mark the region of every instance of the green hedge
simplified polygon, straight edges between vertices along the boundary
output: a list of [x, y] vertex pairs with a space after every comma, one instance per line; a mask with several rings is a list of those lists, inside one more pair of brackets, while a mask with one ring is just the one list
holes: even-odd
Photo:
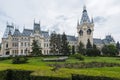
[[4, 71], [0, 71], [0, 80], [30, 80], [30, 75], [31, 71], [17, 70], [6, 70]]
[[54, 77], [42, 76], [31, 76], [31, 79], [29, 80], [72, 80], [67, 78]]
[[120, 80], [120, 79], [106, 77], [100, 76], [91, 76], [81, 75], [73, 74], [72, 73], [71, 78], [65, 78], [55, 77], [41, 76], [37, 76], [31, 75], [29, 74], [33, 71], [18, 70], [7, 70], [3, 71], [0, 71], [0, 80]]
[[120, 79], [111, 78], [107, 77], [99, 76], [91, 76], [81, 75], [77, 75], [73, 74], [72, 76], [72, 80], [120, 80]]

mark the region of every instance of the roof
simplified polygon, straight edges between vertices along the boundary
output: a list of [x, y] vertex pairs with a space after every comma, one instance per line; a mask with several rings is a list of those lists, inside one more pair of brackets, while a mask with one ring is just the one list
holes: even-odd
[[[30, 36], [33, 32], [33, 30], [31, 29], [24, 29], [22, 33], [22, 36]], [[42, 35], [46, 38], [50, 37], [49, 36], [49, 32], [45, 31], [42, 31]]]
[[103, 44], [103, 40], [96, 38], [94, 38], [93, 41], [94, 44]]
[[76, 37], [75, 36], [67, 35], [67, 40], [70, 41], [77, 41]]
[[42, 31], [42, 35], [46, 38], [50, 37], [49, 36], [49, 32], [45, 31]]
[[29, 29], [24, 29], [22, 33], [22, 36], [30, 36], [31, 34], [32, 32], [33, 34], [33, 30]]
[[21, 34], [19, 30], [20, 29], [15, 29], [14, 34], [13, 32], [13, 36], [21, 36]]
[[4, 33], [3, 38], [7, 38], [9, 33], [10, 31], [13, 36], [14, 31], [14, 26], [12, 25], [7, 25], [6, 29]]

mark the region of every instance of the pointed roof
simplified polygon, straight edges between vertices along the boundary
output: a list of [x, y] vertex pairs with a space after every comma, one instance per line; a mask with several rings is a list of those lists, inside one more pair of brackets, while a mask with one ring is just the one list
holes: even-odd
[[80, 24], [84, 23], [85, 22], [90, 23], [90, 21], [86, 8], [86, 6], [84, 6], [83, 9], [81, 20]]
[[3, 38], [7, 38], [9, 36], [7, 35], [11, 33], [11, 36], [14, 32], [14, 26], [12, 25], [7, 24], [3, 37]]
[[13, 32], [13, 36], [20, 36], [21, 34], [19, 30], [20, 29], [15, 29], [14, 34]]

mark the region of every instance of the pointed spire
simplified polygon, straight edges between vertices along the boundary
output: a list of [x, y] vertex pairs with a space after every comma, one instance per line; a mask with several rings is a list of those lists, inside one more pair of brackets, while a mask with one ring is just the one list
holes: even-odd
[[88, 23], [90, 23], [90, 21], [89, 17], [87, 13], [86, 6], [84, 6], [83, 9], [82, 17], [81, 18], [81, 23], [80, 21], [81, 24], [85, 22]]
[[9, 27], [9, 30], [8, 35], [11, 35], [11, 32]]
[[94, 23], [93, 16], [91, 19], [91, 23]]

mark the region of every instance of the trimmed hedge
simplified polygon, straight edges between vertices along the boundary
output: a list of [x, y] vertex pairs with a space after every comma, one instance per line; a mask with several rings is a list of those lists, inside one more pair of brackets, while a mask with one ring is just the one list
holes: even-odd
[[30, 74], [32, 71], [18, 70], [6, 70], [4, 71], [0, 71], [0, 80], [30, 80]]
[[72, 80], [68, 78], [66, 78], [55, 77], [43, 76], [31, 76], [31, 79], [29, 80]]
[[120, 80], [118, 79], [112, 78], [99, 76], [91, 76], [79, 75], [73, 74], [72, 76], [72, 80]]
[[0, 80], [120, 80], [120, 79], [106, 77], [100, 76], [90, 76], [82, 75], [72, 74], [70, 78], [63, 78], [57, 77], [43, 76], [37, 76], [31, 75], [29, 74], [33, 71], [18, 70], [6, 70], [4, 71], [0, 71]]

